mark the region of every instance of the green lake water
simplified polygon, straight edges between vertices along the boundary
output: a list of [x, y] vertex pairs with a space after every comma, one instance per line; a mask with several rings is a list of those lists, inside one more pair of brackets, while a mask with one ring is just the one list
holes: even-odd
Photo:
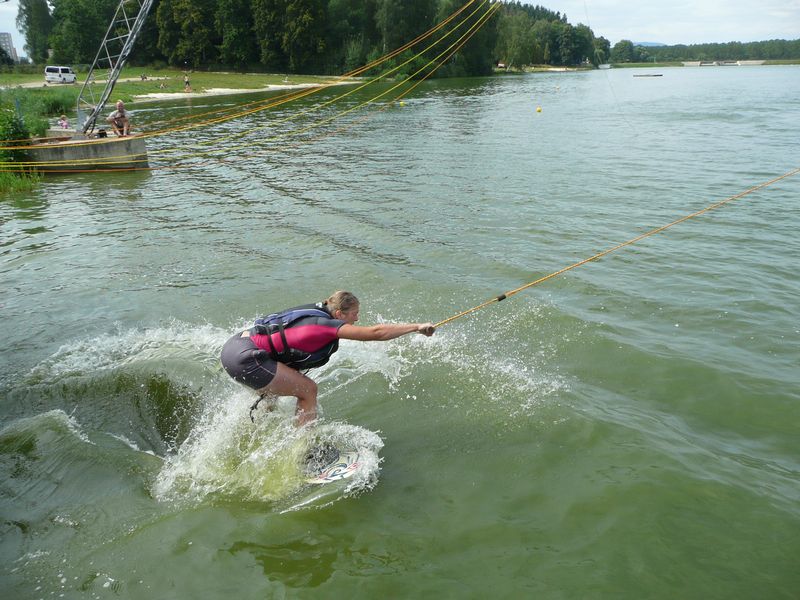
[[[152, 171], [120, 174], [77, 174], [47, 178], [35, 191], [0, 198], [0, 559], [0, 598], [162, 598], [798, 598], [800, 582], [800, 175], [790, 177], [442, 327], [434, 337], [408, 336], [385, 344], [345, 342], [329, 364], [315, 372], [323, 415], [314, 435], [363, 452], [364, 465], [348, 485], [305, 486], [297, 464], [311, 434], [289, 426], [290, 400], [249, 420], [253, 395], [227, 378], [216, 358], [227, 337], [257, 316], [349, 289], [362, 301], [361, 323], [440, 320], [669, 222], [800, 167], [800, 68], [791, 66], [599, 71], [426, 82], [400, 103], [379, 104], [309, 128], [378, 94], [370, 88], [307, 113], [343, 91], [342, 87], [269, 111], [148, 140]], [[260, 99], [250, 95], [133, 106], [135, 124], [145, 127]]]

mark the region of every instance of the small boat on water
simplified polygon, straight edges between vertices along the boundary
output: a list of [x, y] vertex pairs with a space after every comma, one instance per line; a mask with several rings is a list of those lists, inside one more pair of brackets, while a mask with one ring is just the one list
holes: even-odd
[[[77, 100], [78, 130], [48, 129], [47, 137], [33, 140], [31, 145], [25, 148], [31, 158], [29, 165], [41, 173], [102, 171], [109, 170], [128, 170], [148, 167], [145, 136], [135, 134], [118, 137], [110, 137], [105, 129], [99, 129], [95, 134], [95, 126], [109, 98], [146, 19], [154, 0], [140, 0], [131, 7], [129, 0], [119, 0], [118, 6], [100, 46], [98, 53], [87, 74]], [[101, 69], [109, 69], [102, 79], [106, 82], [101, 93], [95, 94], [95, 72]]]
[[633, 77], [661, 77], [664, 75], [659, 73], [660, 74], [634, 74]]

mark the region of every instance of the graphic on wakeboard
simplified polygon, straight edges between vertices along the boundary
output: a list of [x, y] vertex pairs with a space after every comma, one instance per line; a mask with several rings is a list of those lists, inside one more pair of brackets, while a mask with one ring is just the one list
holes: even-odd
[[304, 470], [307, 476], [306, 482], [314, 484], [322, 484], [337, 481], [351, 477], [356, 471], [360, 464], [358, 451], [341, 451], [329, 444], [325, 444], [310, 449], [306, 456]]

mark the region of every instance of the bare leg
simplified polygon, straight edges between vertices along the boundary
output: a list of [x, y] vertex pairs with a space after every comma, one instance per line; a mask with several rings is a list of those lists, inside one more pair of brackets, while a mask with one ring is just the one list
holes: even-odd
[[284, 396], [291, 395], [297, 398], [296, 414], [297, 418], [297, 425], [301, 426], [316, 419], [317, 393], [317, 385], [313, 380], [293, 369], [281, 363], [277, 363], [277, 372], [272, 381], [266, 387], [256, 390], [260, 393], [268, 392], [275, 395]]

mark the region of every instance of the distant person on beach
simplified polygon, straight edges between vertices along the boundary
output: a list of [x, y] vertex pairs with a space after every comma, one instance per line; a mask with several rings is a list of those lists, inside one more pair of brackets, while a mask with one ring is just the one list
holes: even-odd
[[116, 110], [109, 115], [107, 119], [116, 135], [120, 137], [128, 136], [130, 131], [130, 117], [129, 112], [125, 110], [124, 104], [122, 100], [118, 100], [116, 104]]
[[57, 124], [59, 128], [64, 129], [69, 129], [69, 122], [66, 116], [62, 114]]
[[360, 307], [358, 299], [351, 292], [337, 291], [324, 301], [292, 308], [257, 320], [254, 326], [231, 337], [222, 348], [221, 361], [227, 373], [237, 381], [255, 390], [260, 395], [250, 412], [267, 396], [293, 396], [297, 398], [296, 411], [297, 425], [302, 426], [317, 418], [317, 384], [299, 371], [324, 365], [338, 349], [338, 339], [348, 339], [362, 341], [387, 341], [409, 333], [420, 333], [427, 336], [434, 335], [434, 326], [430, 323], [383, 324], [369, 326], [356, 326]]

